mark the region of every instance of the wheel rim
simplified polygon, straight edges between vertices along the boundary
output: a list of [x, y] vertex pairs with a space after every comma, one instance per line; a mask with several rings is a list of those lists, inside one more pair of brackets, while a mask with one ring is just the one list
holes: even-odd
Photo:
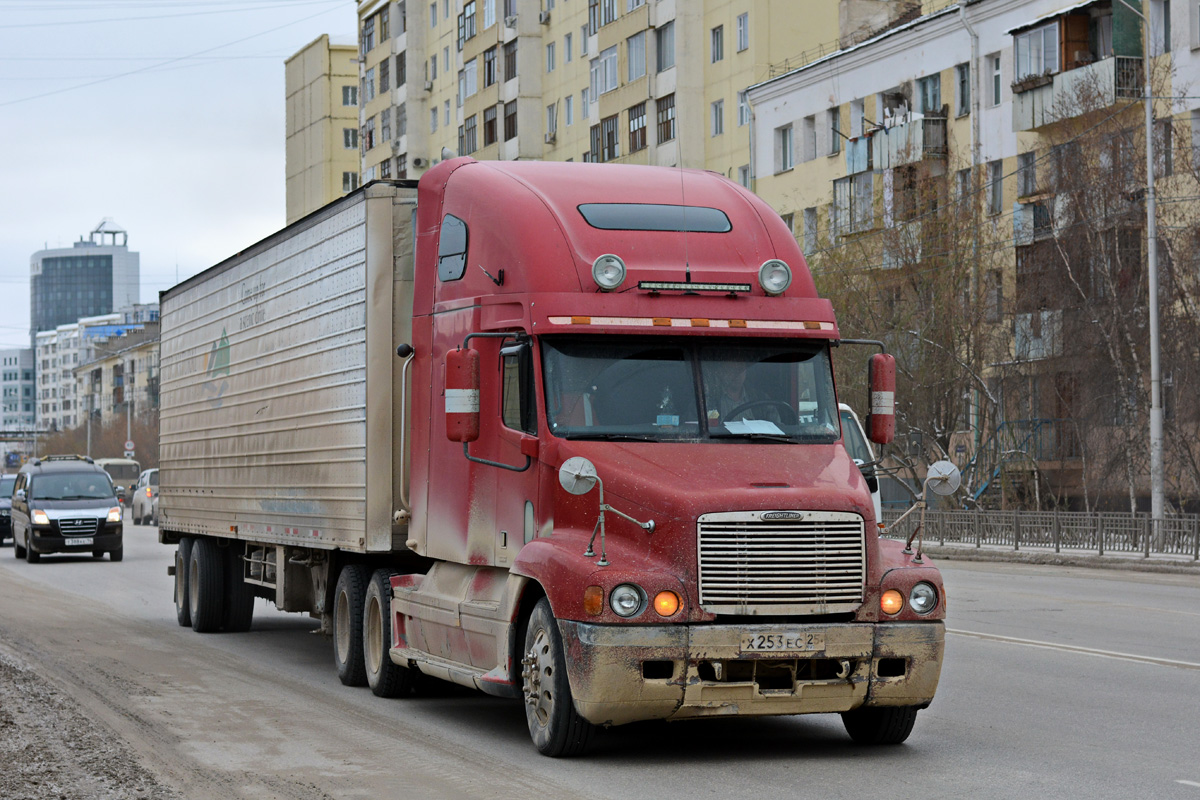
[[350, 634], [349, 603], [344, 591], [337, 595], [335, 606], [335, 623], [336, 629], [335, 643], [339, 663], [345, 663], [349, 660], [350, 642]]
[[531, 646], [522, 662], [524, 668], [522, 672], [524, 696], [527, 716], [541, 727], [547, 726], [554, 713], [553, 673], [555, 668], [552, 644], [548, 633], [544, 627], [539, 627], [535, 632]]
[[367, 638], [366, 653], [368, 662], [367, 667], [369, 672], [374, 675], [379, 673], [382, 667], [383, 651], [383, 631], [381, 606], [377, 598], [372, 597], [368, 599], [366, 615], [366, 634]]

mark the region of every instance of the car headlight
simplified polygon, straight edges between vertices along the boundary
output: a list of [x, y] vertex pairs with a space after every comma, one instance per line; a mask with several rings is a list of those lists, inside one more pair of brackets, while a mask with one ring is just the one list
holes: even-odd
[[107, 516], [107, 522], [121, 522], [121, 508], [118, 506], [109, 509]]
[[50, 521], [45, 511], [39, 510], [34, 510], [31, 515], [33, 524], [36, 525], [49, 525]]
[[619, 616], [628, 618], [636, 615], [642, 610], [645, 602], [645, 596], [640, 588], [632, 584], [622, 584], [613, 589], [610, 595], [610, 607]]
[[909, 598], [909, 605], [917, 614], [926, 614], [935, 609], [938, 603], [938, 596], [936, 588], [932, 584], [925, 582], [918, 582], [911, 591]]

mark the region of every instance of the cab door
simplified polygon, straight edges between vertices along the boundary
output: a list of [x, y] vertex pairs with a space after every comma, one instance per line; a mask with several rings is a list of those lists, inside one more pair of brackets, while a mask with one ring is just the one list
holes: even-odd
[[501, 567], [510, 564], [523, 545], [536, 536], [539, 524], [538, 490], [539, 483], [537, 394], [533, 345], [528, 339], [508, 344], [501, 348], [499, 360], [500, 416], [496, 440], [496, 461], [518, 468], [496, 470], [496, 564]]

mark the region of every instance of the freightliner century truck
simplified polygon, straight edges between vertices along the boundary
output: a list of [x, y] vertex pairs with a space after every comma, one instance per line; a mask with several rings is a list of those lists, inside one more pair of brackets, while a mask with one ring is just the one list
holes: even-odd
[[[178, 619], [200, 632], [247, 630], [256, 596], [320, 619], [330, 634], [339, 679], [389, 697], [410, 693], [417, 672], [521, 701], [536, 748], [550, 756], [581, 753], [597, 726], [724, 715], [839, 714], [857, 742], [900, 743], [934, 695], [943, 654], [945, 594], [937, 568], [880, 534], [866, 479], [843, 446], [832, 360], [841, 339], [830, 302], [819, 298], [797, 243], [778, 215], [751, 192], [714, 173], [627, 165], [478, 161], [464, 156], [444, 161], [415, 182], [373, 182], [162, 294], [160, 540], [178, 546], [174, 569]], [[872, 354], [870, 438], [886, 444], [893, 432], [894, 361]]]

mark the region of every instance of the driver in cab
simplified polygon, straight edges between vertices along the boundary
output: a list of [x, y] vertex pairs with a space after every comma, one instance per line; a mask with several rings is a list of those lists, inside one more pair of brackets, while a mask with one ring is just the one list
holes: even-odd
[[751, 365], [744, 360], [718, 361], [711, 365], [706, 382], [707, 415], [710, 423], [722, 423], [734, 420], [763, 420], [779, 423], [781, 419], [775, 398], [771, 398], [747, 382], [747, 373]]

